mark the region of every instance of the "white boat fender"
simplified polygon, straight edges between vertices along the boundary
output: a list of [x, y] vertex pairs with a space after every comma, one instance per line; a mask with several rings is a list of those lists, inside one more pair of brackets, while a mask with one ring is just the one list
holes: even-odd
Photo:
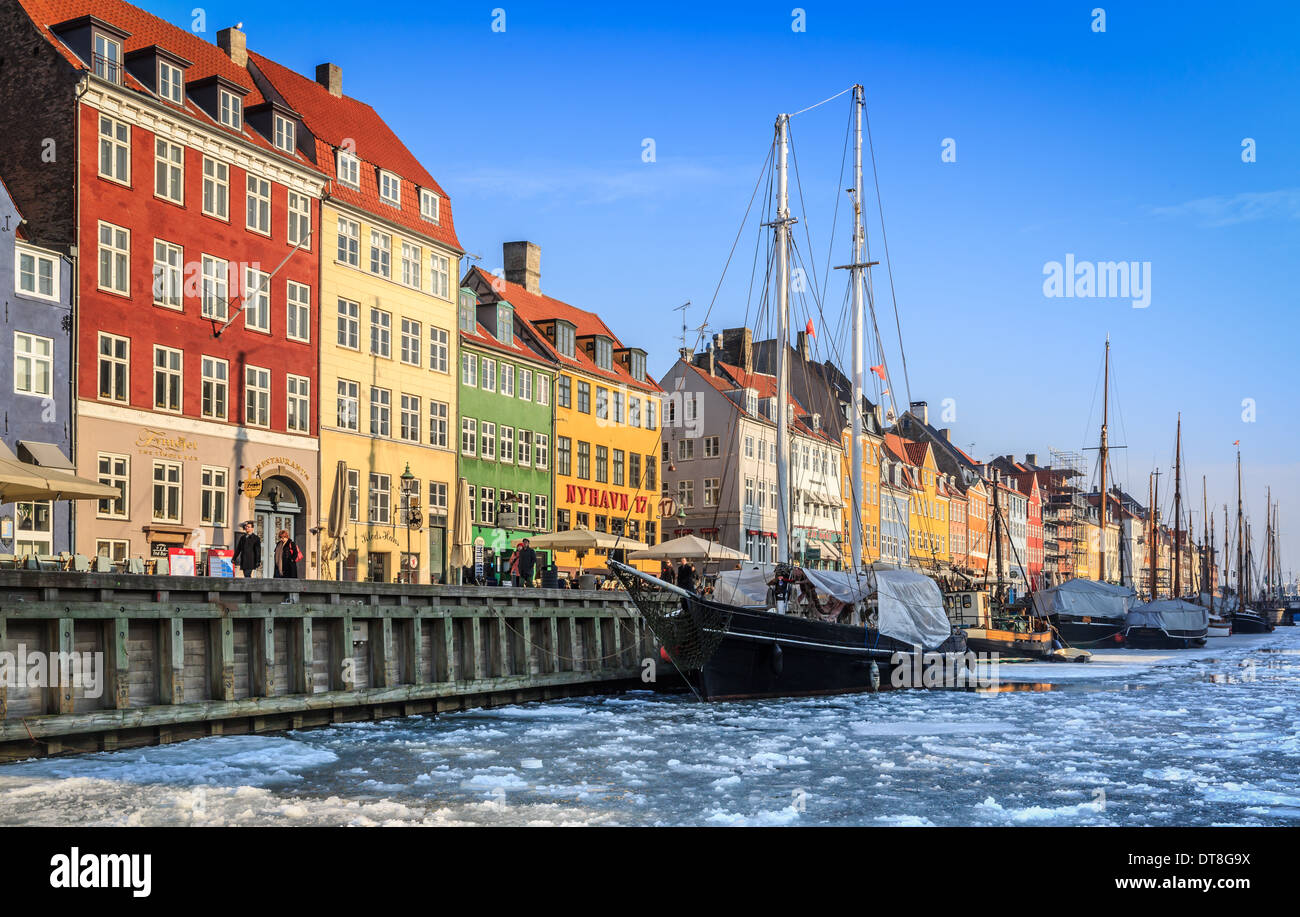
[[779, 642], [774, 642], [772, 651], [771, 662], [773, 673], [778, 676], [782, 674], [783, 666], [783, 650]]
[[880, 670], [877, 661], [872, 661], [869, 672], [869, 686], [871, 691], [875, 692], [879, 691], [881, 680]]

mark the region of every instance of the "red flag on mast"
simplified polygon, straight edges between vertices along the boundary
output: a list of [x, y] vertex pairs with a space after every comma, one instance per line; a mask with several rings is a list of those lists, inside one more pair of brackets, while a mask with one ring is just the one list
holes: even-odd
[[886, 381], [885, 369], [883, 364], [879, 365], [873, 366], [870, 367], [871, 372], [875, 373], [882, 381]]

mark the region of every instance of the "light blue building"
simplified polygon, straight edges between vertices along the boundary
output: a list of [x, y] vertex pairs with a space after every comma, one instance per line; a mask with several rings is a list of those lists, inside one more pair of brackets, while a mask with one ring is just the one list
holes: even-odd
[[[0, 177], [0, 315], [0, 386], [4, 386], [4, 397], [0, 399], [0, 437], [7, 449], [23, 462], [72, 470], [71, 443], [72, 432], [70, 361], [72, 320], [73, 268], [71, 261], [61, 253], [26, 242], [22, 218], [5, 184]], [[0, 504], [0, 553], [47, 555], [72, 550], [72, 516], [68, 502], [37, 501]], [[86, 504], [86, 511], [95, 512], [94, 502]]]

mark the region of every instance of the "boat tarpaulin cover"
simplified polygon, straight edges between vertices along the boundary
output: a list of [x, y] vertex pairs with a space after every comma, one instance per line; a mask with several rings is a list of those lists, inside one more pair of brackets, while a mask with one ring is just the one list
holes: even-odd
[[1083, 616], [1121, 621], [1135, 602], [1134, 591], [1128, 587], [1084, 579], [1073, 579], [1051, 588], [1033, 594], [1035, 613], [1044, 617], [1056, 614]]
[[1194, 634], [1204, 634], [1208, 627], [1208, 610], [1202, 606], [1178, 599], [1162, 599], [1135, 606], [1126, 615], [1125, 628], [1153, 628], [1169, 633]]
[[801, 572], [820, 594], [825, 594], [847, 605], [867, 599], [874, 590], [870, 573], [856, 574], [851, 572], [816, 570], [803, 568]]
[[951, 635], [951, 627], [944, 607], [942, 594], [937, 584], [927, 576], [912, 571], [892, 568], [873, 571], [878, 599], [878, 631], [884, 635], [908, 644], [931, 648], [943, 643]]
[[769, 564], [750, 564], [742, 565], [738, 570], [720, 572], [716, 579], [712, 599], [717, 602], [733, 605], [744, 606], [767, 605], [768, 582], [774, 575], [774, 566]]

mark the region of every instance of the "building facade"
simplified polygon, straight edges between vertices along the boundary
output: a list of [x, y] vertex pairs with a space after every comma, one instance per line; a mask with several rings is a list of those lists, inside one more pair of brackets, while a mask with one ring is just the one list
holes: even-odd
[[443, 189], [370, 106], [343, 94], [341, 68], [328, 63], [317, 66], [315, 79], [297, 74], [262, 56], [251, 53], [249, 67], [270, 106], [296, 115], [297, 145], [328, 180], [328, 193], [321, 209], [319, 308], [321, 480], [326, 503], [337, 487], [346, 493], [346, 530], [342, 541], [325, 544], [331, 559], [322, 572], [348, 580], [446, 582], [449, 508], [456, 491], [457, 306], [461, 248], [455, 232], [451, 204]]
[[[4, 304], [3, 329], [0, 333], [0, 367], [10, 368], [2, 382], [10, 394], [4, 401], [3, 443], [20, 460], [72, 470], [71, 351], [71, 298], [73, 290], [73, 264], [58, 251], [34, 245], [26, 239], [22, 217], [0, 176], [0, 299]], [[71, 505], [64, 501], [24, 501], [0, 507], [0, 551], [17, 555], [47, 555], [72, 550], [73, 541]]]

